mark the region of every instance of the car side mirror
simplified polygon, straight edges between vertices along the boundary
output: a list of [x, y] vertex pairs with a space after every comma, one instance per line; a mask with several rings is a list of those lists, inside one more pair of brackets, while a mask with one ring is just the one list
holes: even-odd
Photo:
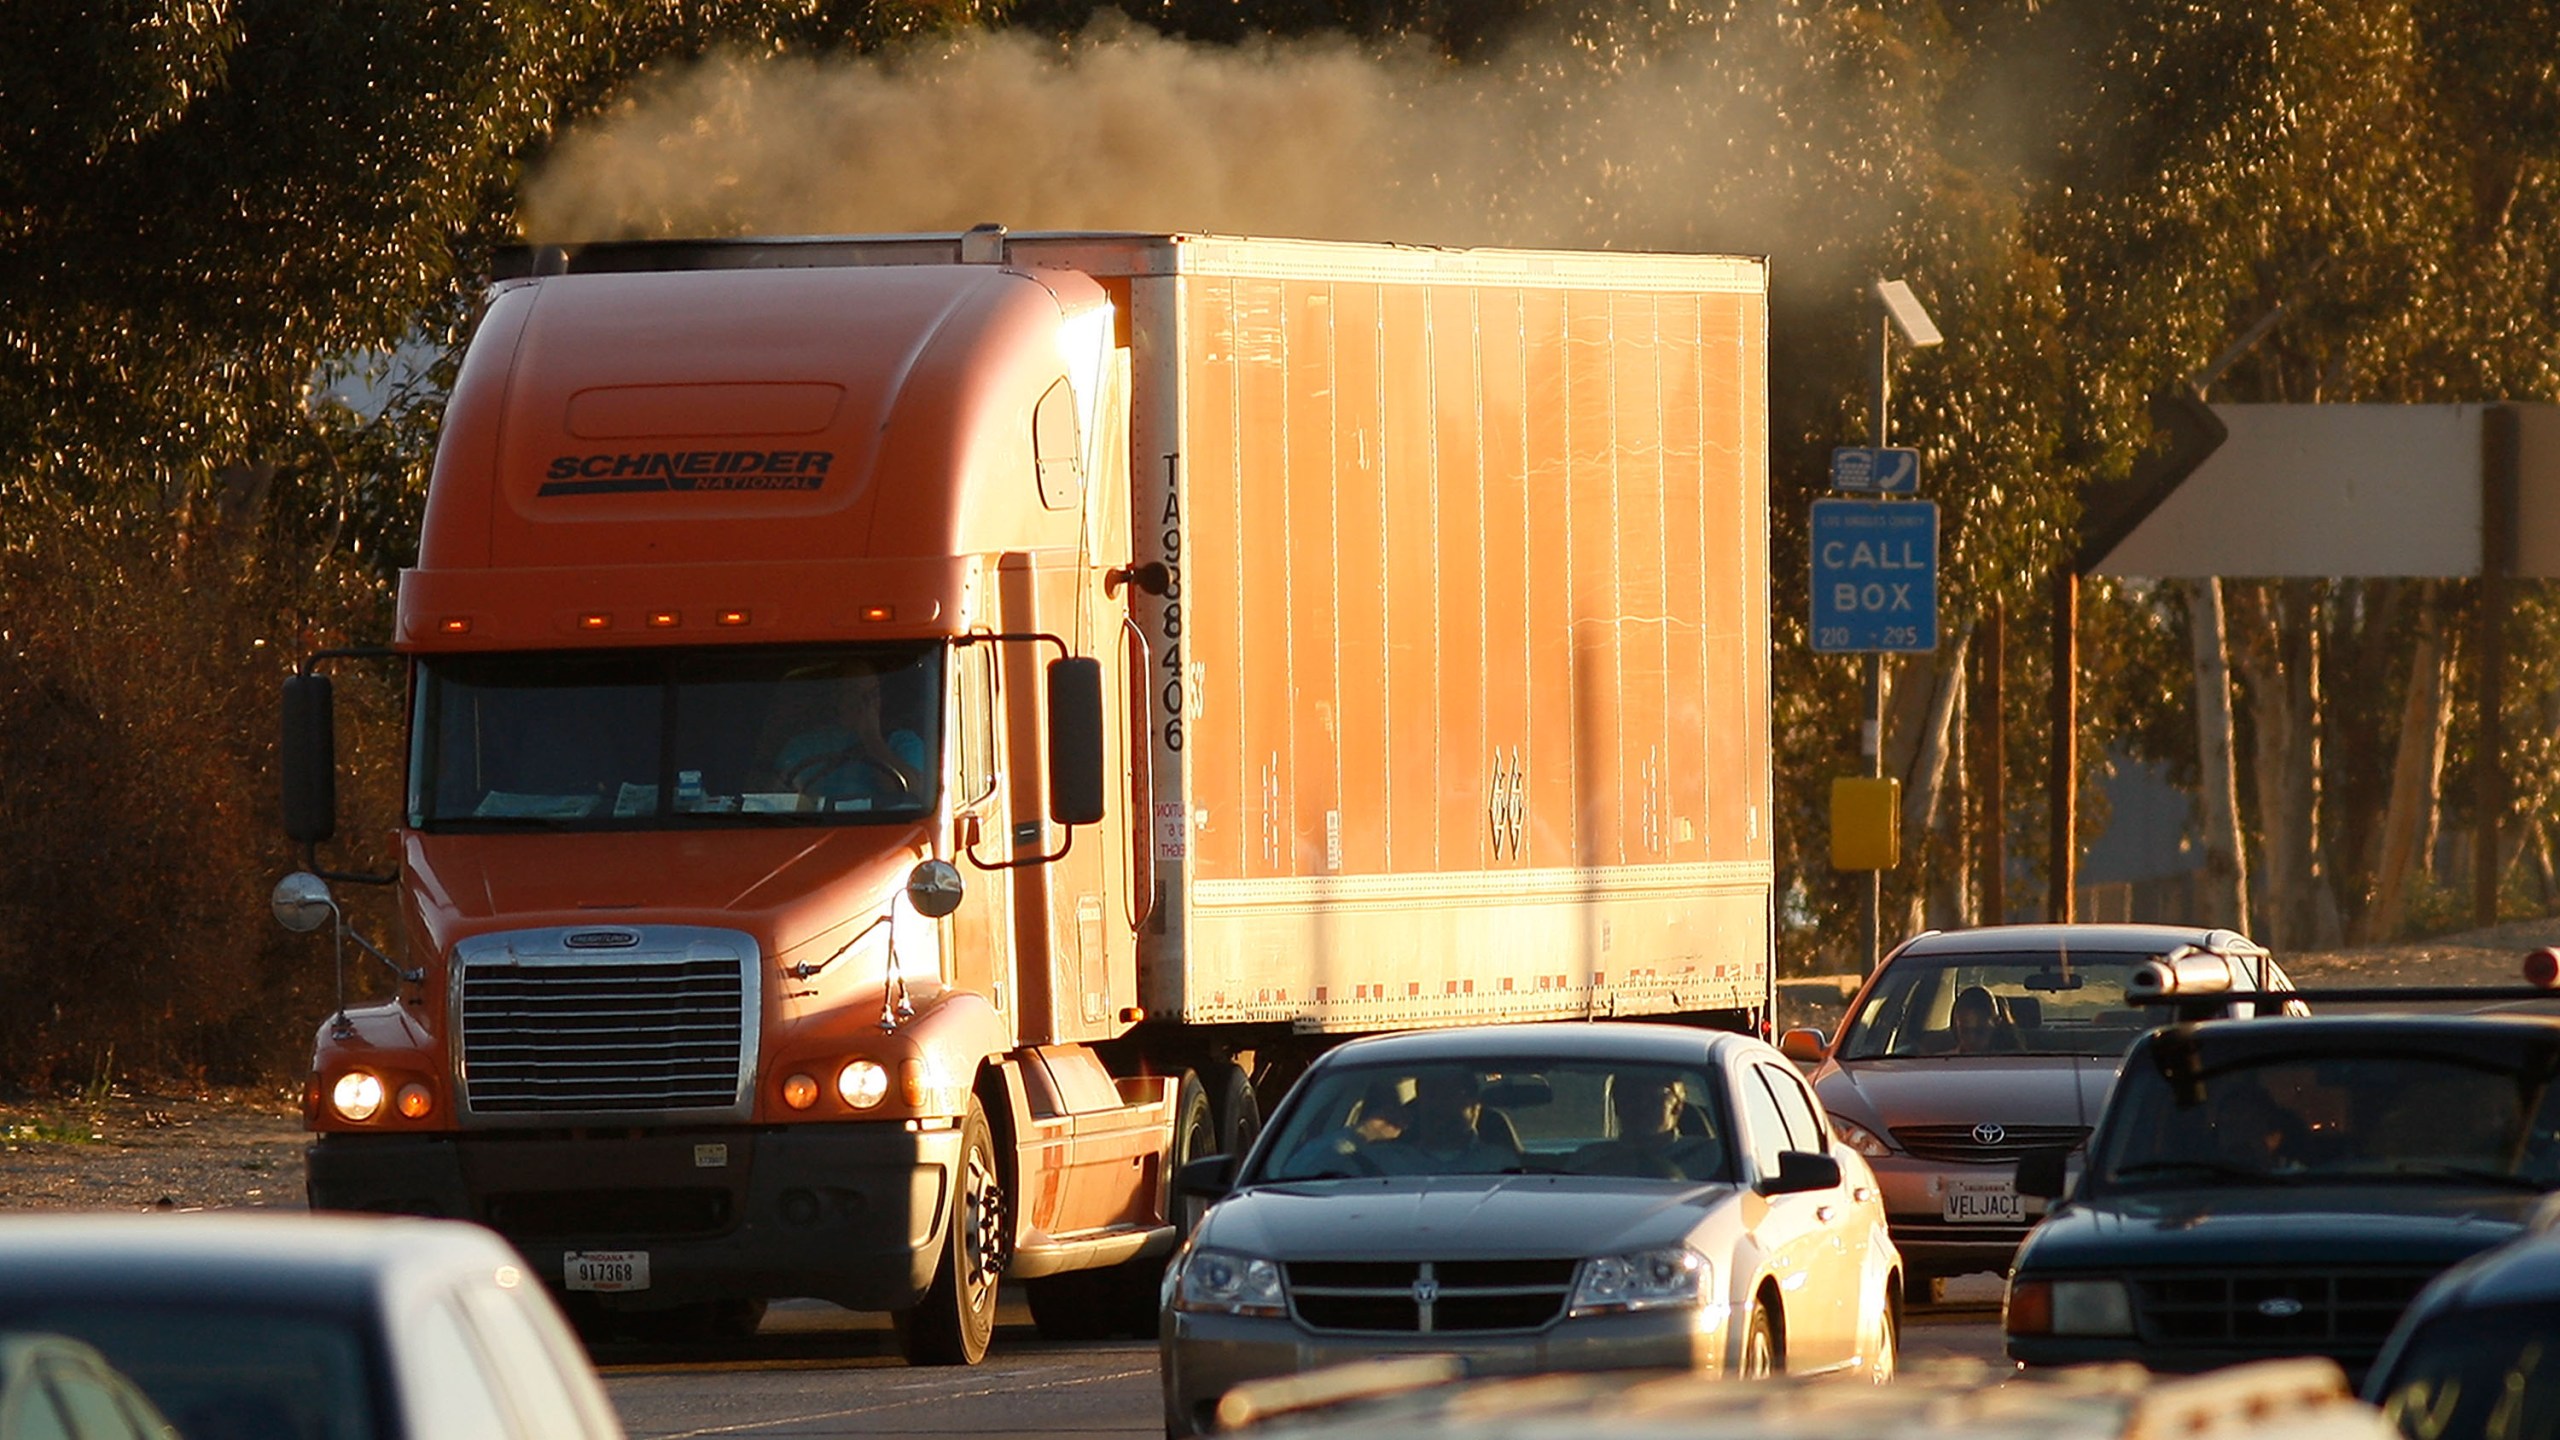
[[2068, 1187], [2068, 1162], [2070, 1151], [2063, 1149], [2037, 1149], [2023, 1152], [2016, 1163], [2015, 1188], [2020, 1195], [2053, 1201], [2062, 1198]]
[[1788, 1194], [1836, 1188], [1844, 1182], [1840, 1162], [1832, 1155], [1797, 1151], [1780, 1152], [1778, 1170], [1775, 1176], [1762, 1178], [1757, 1188], [1764, 1195]]
[[1221, 1154], [1196, 1158], [1182, 1165], [1176, 1175], [1176, 1189], [1184, 1196], [1215, 1200], [1223, 1198], [1232, 1191], [1238, 1156]]
[[1785, 1057], [1800, 1064], [1817, 1064], [1824, 1058], [1829, 1045], [1824, 1032], [1817, 1028], [1803, 1027], [1786, 1030], [1780, 1037], [1778, 1048]]

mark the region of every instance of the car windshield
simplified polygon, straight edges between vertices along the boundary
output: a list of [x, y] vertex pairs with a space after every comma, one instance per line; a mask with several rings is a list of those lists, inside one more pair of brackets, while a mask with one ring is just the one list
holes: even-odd
[[2546, 1083], [2490, 1061], [2388, 1051], [2368, 1054], [2273, 1055], [2216, 1067], [2174, 1083], [2157, 1064], [2130, 1064], [2119, 1081], [2094, 1168], [2107, 1183], [2139, 1186], [2346, 1180], [2462, 1183], [2542, 1190], [2560, 1184], [2560, 1148], [2554, 1145], [2555, 1114]]
[[1592, 1060], [1537, 1065], [1462, 1063], [1335, 1066], [1308, 1077], [1245, 1183], [1370, 1177], [1518, 1173], [1584, 1174], [1685, 1182], [1732, 1179], [1731, 1133], [1720, 1088], [1700, 1069], [1668, 1064], [1620, 1063]]
[[308, 1440], [372, 1440], [384, 1431], [377, 1421], [370, 1366], [355, 1318], [322, 1316], [243, 1305], [0, 1298], [0, 1330], [44, 1331], [69, 1335], [93, 1346], [142, 1389], [187, 1440], [271, 1440], [300, 1436]]
[[631, 828], [861, 823], [928, 813], [935, 803], [941, 744], [941, 650], [936, 646], [458, 656], [422, 660], [416, 689], [409, 808], [411, 826], [444, 830]]
[[2127, 1003], [2124, 986], [2137, 968], [2155, 957], [2148, 953], [2020, 953], [2008, 954], [1904, 955], [1891, 961], [1845, 1023], [1838, 1052], [1845, 1061], [1970, 1054], [2118, 1056], [2161, 1017]]
[[2534, 1306], [2512, 1306], [2454, 1314], [2428, 1324], [2409, 1337], [2378, 1398], [2387, 1416], [2405, 1436], [2560, 1436], [2560, 1304]]

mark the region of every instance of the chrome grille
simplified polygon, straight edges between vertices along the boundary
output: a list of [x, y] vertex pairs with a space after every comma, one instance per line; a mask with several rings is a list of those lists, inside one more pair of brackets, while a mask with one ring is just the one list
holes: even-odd
[[1974, 1163], [2013, 1163], [2026, 1151], [2077, 1148], [2088, 1136], [2089, 1127], [2069, 1125], [1997, 1125], [1999, 1139], [1987, 1141], [1976, 1136], [1983, 1127], [1973, 1124], [1896, 1126], [1891, 1133], [1896, 1145], [1915, 1158], [1939, 1162]]
[[758, 1002], [754, 945], [735, 932], [664, 928], [645, 932], [633, 948], [605, 950], [575, 945], [588, 931], [544, 931], [475, 939], [456, 950], [456, 1009], [466, 1115], [488, 1121], [673, 1115], [693, 1119], [743, 1118], [755, 1059], [754, 1023]]
[[2134, 1281], [2137, 1326], [2146, 1340], [2154, 1344], [2268, 1351], [2277, 1354], [2370, 1352], [2378, 1348], [2412, 1298], [2438, 1271], [2400, 1268], [2305, 1271], [2251, 1271], [2154, 1275]]
[[1579, 1261], [1539, 1259], [1400, 1262], [1296, 1262], [1285, 1267], [1289, 1299], [1299, 1319], [1313, 1329], [1358, 1332], [1444, 1333], [1538, 1329], [1562, 1315], [1579, 1267]]

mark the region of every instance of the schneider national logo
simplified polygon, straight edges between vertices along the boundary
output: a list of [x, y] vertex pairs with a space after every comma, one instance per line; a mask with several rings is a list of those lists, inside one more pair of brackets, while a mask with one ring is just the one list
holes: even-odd
[[699, 450], [607, 453], [555, 456], [537, 493], [543, 497], [621, 493], [666, 492], [811, 491], [819, 489], [834, 458], [833, 451], [743, 451]]

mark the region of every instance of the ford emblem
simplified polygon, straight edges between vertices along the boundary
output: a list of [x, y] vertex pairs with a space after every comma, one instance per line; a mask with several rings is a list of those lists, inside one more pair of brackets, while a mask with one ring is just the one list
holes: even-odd
[[2300, 1300], [2290, 1297], [2272, 1297], [2258, 1302], [2256, 1308], [2260, 1314], [2269, 1318], [2290, 1318], [2300, 1315], [2305, 1307]]
[[1978, 1144], [1985, 1146], [1995, 1146], [2003, 1142], [2006, 1136], [2005, 1127], [1999, 1124], [1986, 1122], [1975, 1125], [1971, 1133], [1973, 1140]]

